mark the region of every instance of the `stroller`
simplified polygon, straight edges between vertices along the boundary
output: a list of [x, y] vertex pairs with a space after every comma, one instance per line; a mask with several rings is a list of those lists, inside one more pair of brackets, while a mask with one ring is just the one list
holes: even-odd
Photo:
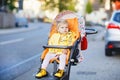
[[[68, 26], [70, 30], [71, 31], [75, 33], [75, 41], [73, 45], [71, 46], [55, 46], [47, 45], [43, 46], [44, 50], [40, 58], [41, 64], [44, 59], [48, 51], [48, 48], [55, 48], [59, 49], [57, 48], [62, 49], [69, 49], [69, 51], [67, 55], [65, 70], [64, 75], [60, 78], [59, 78], [52, 76], [49, 75], [45, 77], [41, 78], [41, 80], [69, 80], [70, 72], [72, 64], [73, 65], [77, 66], [76, 65], [76, 57], [79, 53], [79, 49], [78, 45], [79, 46], [81, 42], [81, 38], [79, 29], [78, 25], [79, 27], [79, 23], [77, 15], [73, 12], [71, 11], [66, 11], [62, 12], [56, 16], [55, 21], [57, 21], [61, 19], [65, 19], [68, 23]], [[50, 60], [50, 63], [53, 63], [54, 67], [53, 69], [54, 69], [53, 73], [55, 73], [57, 71], [57, 67], [59, 63], [59, 59], [58, 58], [54, 58]], [[50, 38], [52, 34], [56, 33], [57, 31], [56, 27], [56, 23], [54, 21], [53, 23], [50, 31], [49, 38]], [[91, 31], [90, 34], [96, 33], [96, 31], [92, 29], [92, 33]], [[41, 66], [40, 67], [41, 69]]]

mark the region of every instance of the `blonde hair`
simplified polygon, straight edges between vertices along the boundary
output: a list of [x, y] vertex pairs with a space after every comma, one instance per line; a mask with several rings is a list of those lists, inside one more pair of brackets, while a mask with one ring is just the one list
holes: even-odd
[[68, 25], [68, 22], [65, 20], [61, 20], [56, 22], [57, 24], [57, 30], [61, 25], [65, 24]]

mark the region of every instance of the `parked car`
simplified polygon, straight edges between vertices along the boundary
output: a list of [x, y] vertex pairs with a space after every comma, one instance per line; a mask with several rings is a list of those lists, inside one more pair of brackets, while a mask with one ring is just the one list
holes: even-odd
[[120, 52], [120, 9], [119, 11], [115, 11], [113, 12], [111, 17], [110, 20], [106, 26], [105, 40], [105, 55], [108, 56], [112, 56], [113, 55], [112, 52], [115, 51], [115, 52], [118, 51]]
[[15, 26], [18, 27], [28, 27], [28, 22], [27, 18], [21, 17], [16, 17], [15, 20]]

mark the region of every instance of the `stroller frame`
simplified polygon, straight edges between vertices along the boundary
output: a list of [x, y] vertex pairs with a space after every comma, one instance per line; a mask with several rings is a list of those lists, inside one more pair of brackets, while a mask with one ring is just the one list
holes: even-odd
[[[72, 45], [74, 46], [52, 46], [46, 45], [42, 47], [45, 48], [55, 48], [66, 49], [70, 49], [70, 56], [68, 62], [68, 63], [65, 68], [65, 72], [63, 76], [64, 77], [59, 78], [55, 77], [54, 76], [52, 80], [69, 80], [70, 72], [72, 64], [73, 66], [77, 65], [73, 63], [76, 61], [74, 60], [75, 56], [79, 53], [76, 53], [76, 51], [78, 48], [78, 46], [81, 40], [81, 38], [78, 38], [80, 39], [76, 40], [74, 44]], [[55, 61], [53, 61], [53, 67], [54, 65], [53, 69], [54, 67], [53, 75], [57, 70], [58, 63]], [[39, 72], [41, 68], [41, 64], [39, 69], [38, 73]], [[43, 61], [44, 60], [40, 60], [42, 64]], [[44, 77], [41, 79], [44, 80]], [[49, 76], [48, 77], [49, 79]]]

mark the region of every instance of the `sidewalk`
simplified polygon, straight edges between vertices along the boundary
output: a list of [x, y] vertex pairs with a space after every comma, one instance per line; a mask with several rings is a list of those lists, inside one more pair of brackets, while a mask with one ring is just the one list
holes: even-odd
[[29, 23], [29, 27], [25, 28], [27, 27], [16, 28], [6, 29], [0, 29], [0, 34], [6, 34], [19, 32], [32, 30], [38, 28], [39, 27], [41, 23], [40, 22], [38, 23]]

